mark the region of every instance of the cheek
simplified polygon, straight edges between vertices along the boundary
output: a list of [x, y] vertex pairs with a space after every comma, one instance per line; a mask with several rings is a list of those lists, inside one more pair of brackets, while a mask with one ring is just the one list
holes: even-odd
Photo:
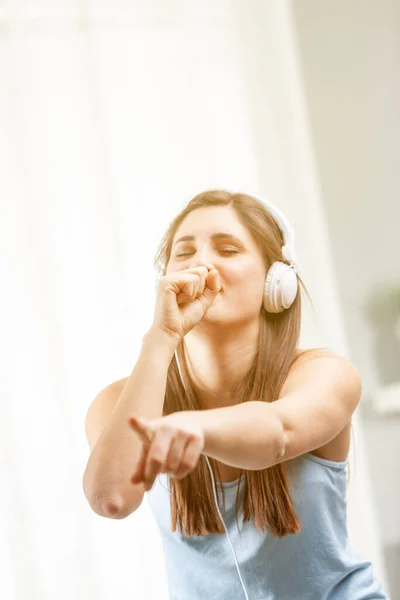
[[245, 292], [253, 297], [262, 296], [264, 288], [265, 279], [265, 275], [263, 271], [261, 271], [259, 267], [252, 264], [247, 264], [245, 265], [238, 266], [228, 271], [224, 274], [224, 278], [228, 286], [232, 286], [232, 290], [236, 289], [241, 295], [244, 289]]

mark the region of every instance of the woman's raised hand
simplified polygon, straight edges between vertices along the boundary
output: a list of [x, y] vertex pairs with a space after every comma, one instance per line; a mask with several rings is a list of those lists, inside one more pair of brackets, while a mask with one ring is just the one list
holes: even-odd
[[219, 273], [216, 269], [209, 269], [205, 265], [181, 270], [167, 274], [160, 278], [157, 290], [157, 295], [154, 315], [153, 326], [159, 328], [180, 341], [205, 315], [221, 289]]

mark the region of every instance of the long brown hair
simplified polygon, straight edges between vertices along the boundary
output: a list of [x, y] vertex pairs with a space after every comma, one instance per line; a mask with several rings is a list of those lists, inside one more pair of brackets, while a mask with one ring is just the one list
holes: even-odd
[[[292, 306], [281, 313], [268, 313], [262, 309], [258, 350], [252, 366], [235, 391], [238, 403], [256, 399], [270, 403], [279, 398], [279, 394], [295, 360], [300, 333], [301, 315], [301, 296], [300, 289]], [[241, 223], [250, 231], [262, 252], [266, 269], [275, 261], [289, 262], [282, 256], [283, 237], [279, 226], [264, 206], [254, 197], [241, 193], [233, 193], [223, 190], [209, 190], [195, 196], [171, 222], [160, 243], [154, 261], [159, 276], [164, 275], [170, 256], [173, 239], [178, 228], [187, 215], [198, 208], [214, 206], [228, 206], [234, 209]], [[243, 521], [253, 520], [258, 531], [268, 531], [277, 536], [299, 533], [301, 527], [290, 494], [286, 463], [280, 463], [262, 470], [241, 470], [240, 477], [244, 476], [246, 480], [243, 502]], [[171, 522], [173, 532], [178, 527], [181, 533], [189, 536], [225, 532], [214, 504], [213, 489], [205, 457], [201, 455], [196, 468], [182, 480], [170, 479]], [[184, 353], [184, 339], [178, 347], [177, 352], [185, 387], [181, 380], [175, 355], [168, 370], [163, 415], [185, 410], [197, 410], [201, 408], [191, 385]], [[214, 459], [209, 458], [213, 471], [218, 473], [217, 480], [221, 481], [217, 463]], [[239, 485], [236, 500], [236, 518], [238, 513]], [[301, 278], [297, 276], [300, 284], [307, 293]]]

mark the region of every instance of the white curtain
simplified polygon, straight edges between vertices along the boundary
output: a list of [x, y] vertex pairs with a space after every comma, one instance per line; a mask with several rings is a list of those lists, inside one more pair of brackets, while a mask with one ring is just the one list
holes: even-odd
[[[297, 56], [289, 2], [283, 1], [200, 0], [196, 1], [68, 0], [3, 0], [0, 7], [0, 273], [1, 277], [0, 448], [1, 463], [0, 526], [0, 597], [9, 600], [158, 599], [168, 598], [161, 542], [146, 500], [135, 514], [122, 521], [104, 520], [92, 512], [84, 497], [81, 481], [89, 452], [84, 433], [85, 412], [96, 393], [110, 382], [130, 374], [139, 352], [143, 334], [151, 325], [154, 295], [153, 253], [168, 222], [190, 196], [206, 188], [219, 187], [265, 195], [297, 222], [298, 253], [304, 279], [313, 299], [315, 312], [305, 308], [303, 346], [325, 345], [342, 354], [348, 353], [338, 304]], [[358, 420], [357, 470], [350, 486], [349, 524], [354, 544], [374, 562], [378, 575], [384, 577]]]

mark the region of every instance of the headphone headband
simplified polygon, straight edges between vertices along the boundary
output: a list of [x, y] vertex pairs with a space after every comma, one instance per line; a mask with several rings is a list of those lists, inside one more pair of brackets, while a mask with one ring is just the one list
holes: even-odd
[[285, 216], [277, 207], [277, 206], [266, 200], [257, 196], [253, 195], [253, 197], [263, 204], [268, 211], [275, 219], [281, 229], [284, 240], [284, 245], [282, 248], [282, 253], [285, 259], [289, 261], [294, 266], [296, 271], [298, 269], [295, 246], [295, 236], [294, 221], [290, 222]]
[[295, 244], [295, 238], [294, 221], [289, 221], [275, 204], [252, 194], [253, 197], [265, 206], [266, 210], [272, 215], [278, 224], [283, 236], [284, 245], [282, 247], [282, 255], [294, 266], [296, 271], [299, 266], [297, 262]]

